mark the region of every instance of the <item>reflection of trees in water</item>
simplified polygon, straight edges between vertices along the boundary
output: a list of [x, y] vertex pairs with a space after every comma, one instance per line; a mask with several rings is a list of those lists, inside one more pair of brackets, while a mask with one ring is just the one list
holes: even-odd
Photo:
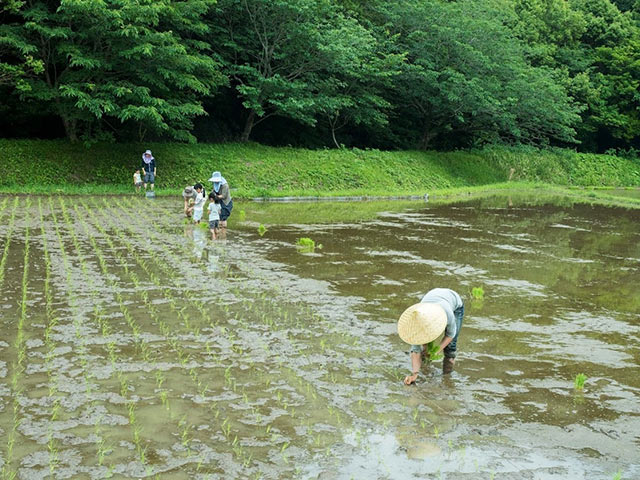
[[[573, 205], [569, 208], [555, 205], [537, 206], [522, 205], [521, 200], [512, 196], [513, 207], [509, 207], [506, 195], [497, 208], [494, 199], [443, 206], [426, 206], [389, 214], [381, 218], [346, 225], [335, 231], [321, 230], [312, 232], [314, 239], [325, 245], [327, 251], [317, 258], [293, 259], [283, 249], [283, 260], [294, 265], [304, 277], [313, 271], [314, 278], [328, 280], [342, 294], [383, 300], [370, 302], [372, 311], [380, 308], [394, 312], [433, 286], [446, 286], [457, 290], [469, 299], [473, 286], [485, 286], [486, 296], [483, 314], [497, 313], [514, 319], [534, 314], [550, 321], [559, 308], [581, 308], [592, 310], [594, 306], [624, 312], [640, 311], [639, 297], [634, 291], [638, 278], [640, 212], [585, 205]], [[300, 233], [294, 229], [273, 229], [269, 235], [274, 239], [291, 245]], [[330, 263], [324, 256], [331, 252]], [[494, 305], [499, 295], [501, 305]]]
[[[585, 301], [603, 307], [630, 312], [640, 310], [640, 297], [634, 291], [639, 279], [638, 262], [640, 258], [640, 246], [635, 239], [639, 235], [640, 212], [589, 206], [574, 206], [570, 210], [553, 206], [532, 208], [478, 211], [474, 226], [494, 235], [482, 239], [489, 245], [502, 243], [523, 247], [523, 253], [505, 251], [500, 253], [510, 265], [505, 269], [513, 278], [524, 279], [532, 283], [543, 285], [574, 303]], [[478, 256], [479, 265], [489, 271], [494, 270], [495, 256]], [[525, 235], [520, 242], [517, 235]]]

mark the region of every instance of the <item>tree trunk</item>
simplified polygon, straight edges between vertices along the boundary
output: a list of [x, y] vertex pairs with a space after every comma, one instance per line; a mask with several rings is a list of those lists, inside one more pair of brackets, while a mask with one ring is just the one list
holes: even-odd
[[435, 137], [436, 133], [431, 129], [429, 127], [425, 127], [420, 143], [420, 149], [425, 150], [430, 146], [431, 140]]
[[250, 110], [250, 111], [245, 124], [244, 130], [241, 136], [240, 141], [243, 142], [248, 142], [255, 120], [255, 115], [256, 115], [254, 110]]
[[73, 143], [78, 141], [77, 132], [77, 121], [74, 119], [70, 119], [65, 116], [62, 116], [62, 120], [66, 135], [69, 140]]
[[340, 149], [341, 148], [337, 141], [335, 133], [335, 129], [332, 125], [331, 130], [332, 138], [334, 143], [336, 147], [336, 148]]

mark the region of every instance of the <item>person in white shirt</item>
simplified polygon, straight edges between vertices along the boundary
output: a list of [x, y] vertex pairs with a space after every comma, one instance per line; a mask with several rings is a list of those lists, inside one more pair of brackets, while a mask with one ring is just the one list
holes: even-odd
[[193, 208], [193, 217], [194, 223], [199, 224], [203, 214], [203, 211], [206, 200], [206, 193], [201, 183], [197, 183], [194, 187], [197, 194], [195, 200]]
[[137, 169], [133, 175], [133, 181], [137, 192], [139, 192], [143, 183], [141, 178], [140, 169]]

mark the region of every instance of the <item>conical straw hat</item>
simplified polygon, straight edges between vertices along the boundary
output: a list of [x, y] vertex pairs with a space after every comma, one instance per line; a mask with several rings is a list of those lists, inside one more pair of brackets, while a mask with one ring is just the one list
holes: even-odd
[[398, 333], [402, 340], [413, 345], [420, 345], [425, 344], [434, 340], [444, 331], [447, 323], [447, 319], [445, 311], [440, 305], [433, 303], [419, 303], [411, 306], [402, 313], [398, 321]]

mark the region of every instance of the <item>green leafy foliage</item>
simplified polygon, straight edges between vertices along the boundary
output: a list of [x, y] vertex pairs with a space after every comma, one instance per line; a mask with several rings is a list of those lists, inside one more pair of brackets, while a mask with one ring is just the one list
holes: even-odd
[[116, 130], [118, 124], [126, 126], [142, 140], [148, 131], [181, 141], [192, 141], [192, 118], [205, 113], [201, 101], [224, 81], [217, 64], [208, 53], [208, 45], [201, 40], [208, 30], [202, 19], [213, 4], [213, 0], [199, 0], [184, 2], [169, 0], [146, 1], [142, 0], [121, 0], [98, 2], [83, 2], [75, 1], [55, 2], [37, 1], [26, 3], [2, 27], [0, 35], [16, 51], [33, 56], [32, 75], [24, 75], [21, 99], [38, 105], [40, 112], [60, 117], [69, 140], [99, 138]]
[[426, 0], [414, 3], [407, 0], [161, 0], [47, 1], [4, 0], [0, 6], [0, 129], [8, 136], [61, 137], [91, 143], [103, 141], [246, 141], [252, 139], [271, 144], [314, 147], [349, 146], [451, 150], [497, 144], [571, 147], [586, 151], [640, 149], [640, 4], [634, 0]]

